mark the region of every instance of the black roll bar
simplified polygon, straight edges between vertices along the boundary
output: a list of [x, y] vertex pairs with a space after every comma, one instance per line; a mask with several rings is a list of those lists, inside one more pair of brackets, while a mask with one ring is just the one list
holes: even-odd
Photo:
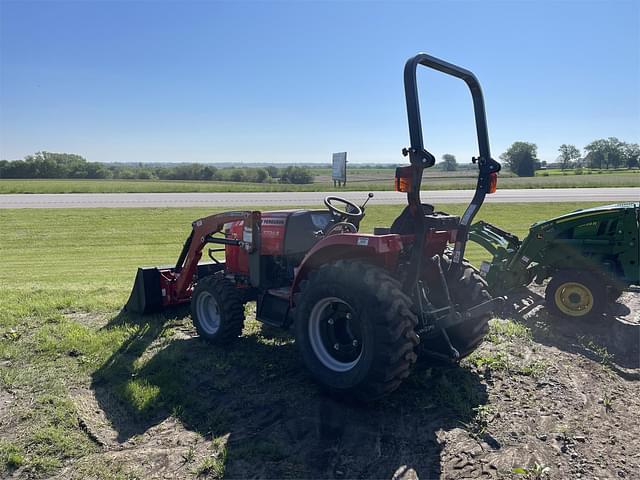
[[423, 136], [417, 85], [417, 66], [421, 65], [461, 79], [466, 83], [470, 90], [473, 102], [479, 152], [479, 157], [471, 159], [480, 166], [475, 194], [461, 219], [457, 233], [452, 260], [454, 264], [459, 264], [463, 258], [467, 240], [469, 227], [489, 191], [490, 181], [490, 174], [500, 172], [500, 164], [491, 158], [484, 102], [481, 86], [475, 75], [470, 71], [427, 54], [420, 53], [406, 61], [404, 72], [404, 81], [410, 140], [410, 147], [403, 149], [403, 155], [409, 156], [413, 169], [412, 191], [408, 193], [408, 202], [412, 209], [417, 223], [418, 249], [422, 250], [424, 238], [424, 217], [421, 206], [420, 193], [423, 169], [435, 165], [435, 157], [424, 148]]

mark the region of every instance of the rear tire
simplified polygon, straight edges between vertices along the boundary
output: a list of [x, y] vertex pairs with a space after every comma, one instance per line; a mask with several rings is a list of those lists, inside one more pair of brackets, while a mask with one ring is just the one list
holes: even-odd
[[241, 334], [244, 323], [244, 304], [240, 294], [232, 283], [221, 275], [211, 275], [203, 277], [199, 280], [193, 292], [191, 302], [191, 310], [193, 323], [200, 337], [212, 343], [219, 344], [225, 344], [238, 338]]
[[545, 291], [546, 308], [554, 315], [567, 319], [593, 319], [598, 317], [605, 311], [608, 301], [605, 282], [600, 278], [586, 271], [572, 270], [563, 270], [554, 274]]
[[309, 278], [302, 282], [300, 291], [295, 298], [295, 338], [304, 363], [316, 381], [331, 393], [346, 399], [362, 401], [373, 401], [395, 390], [408, 375], [417, 358], [414, 350], [419, 341], [414, 329], [418, 320], [411, 310], [411, 300], [402, 292], [400, 282], [383, 269], [363, 262], [341, 260], [324, 266], [310, 274]]
[[[441, 263], [448, 284], [449, 294], [458, 311], [462, 311], [492, 299], [487, 283], [477, 270], [465, 260], [459, 267], [453, 264], [449, 256], [445, 255], [441, 257]], [[482, 342], [489, 328], [488, 322], [492, 317], [491, 313], [467, 320], [446, 330], [449, 339], [460, 355], [459, 360], [464, 358], [477, 349]], [[446, 294], [440, 287], [440, 280], [434, 264], [426, 268], [427, 278], [427, 285], [430, 290], [428, 298], [437, 307], [447, 306]], [[449, 350], [441, 332], [435, 332], [422, 339], [422, 345], [427, 356], [432, 352], [441, 355], [449, 355]]]

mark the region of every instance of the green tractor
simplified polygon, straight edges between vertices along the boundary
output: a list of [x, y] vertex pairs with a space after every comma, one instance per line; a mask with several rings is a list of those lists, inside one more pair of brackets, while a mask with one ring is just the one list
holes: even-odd
[[545, 292], [546, 308], [554, 314], [569, 319], [597, 317], [627, 289], [640, 285], [640, 202], [610, 205], [583, 209], [545, 221], [533, 224], [527, 237], [522, 241], [516, 236], [481, 220], [470, 227], [469, 238], [487, 250], [493, 257], [492, 262], [482, 262], [480, 269], [494, 295], [503, 295], [534, 282], [539, 285], [550, 278]]

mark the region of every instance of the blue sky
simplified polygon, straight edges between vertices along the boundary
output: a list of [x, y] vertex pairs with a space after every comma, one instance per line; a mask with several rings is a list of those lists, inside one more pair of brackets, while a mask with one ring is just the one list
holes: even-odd
[[[93, 161], [302, 162], [328, 162], [332, 152], [347, 150], [352, 162], [401, 162], [400, 149], [408, 144], [402, 75], [405, 59], [421, 50], [475, 71], [484, 89], [493, 157], [497, 157], [516, 139], [537, 143], [541, 159], [554, 160], [559, 144], [572, 143], [581, 148], [595, 138], [615, 136], [627, 141], [640, 142], [640, 1], [493, 2], [148, 2], [0, 2], [0, 158], [13, 159], [41, 150], [78, 153]], [[465, 162], [477, 152], [470, 97], [462, 81], [425, 71], [419, 73], [425, 144], [437, 157], [450, 152]]]

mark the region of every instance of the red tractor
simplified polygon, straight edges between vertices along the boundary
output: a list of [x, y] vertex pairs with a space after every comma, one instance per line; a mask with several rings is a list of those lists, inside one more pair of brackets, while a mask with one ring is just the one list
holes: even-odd
[[[468, 355], [481, 343], [493, 310], [502, 299], [492, 298], [481, 275], [463, 259], [469, 226], [488, 193], [494, 192], [500, 165], [490, 156], [482, 91], [476, 77], [468, 71], [425, 54], [419, 54], [406, 62], [404, 77], [411, 145], [402, 151], [410, 160], [410, 165], [396, 169], [396, 189], [407, 193], [408, 205], [389, 228], [376, 228], [373, 234], [358, 233], [365, 207], [334, 196], [325, 198], [326, 210], [240, 211], [222, 213], [196, 220], [174, 268], [139, 268], [127, 310], [143, 313], [190, 302], [193, 321], [200, 336], [217, 344], [230, 342], [240, 336], [245, 318], [245, 302], [256, 301], [256, 318], [265, 324], [293, 330], [304, 363], [317, 381], [331, 392], [346, 397], [369, 401], [395, 390], [408, 375], [418, 356], [454, 362]], [[472, 160], [480, 167], [475, 195], [462, 218], [439, 212], [419, 199], [423, 170], [434, 165], [435, 157], [424, 149], [415, 74], [420, 64], [464, 80], [472, 92], [480, 156]], [[212, 263], [198, 264], [206, 245], [219, 246], [208, 250]], [[225, 252], [225, 262], [216, 259], [215, 252]]]

